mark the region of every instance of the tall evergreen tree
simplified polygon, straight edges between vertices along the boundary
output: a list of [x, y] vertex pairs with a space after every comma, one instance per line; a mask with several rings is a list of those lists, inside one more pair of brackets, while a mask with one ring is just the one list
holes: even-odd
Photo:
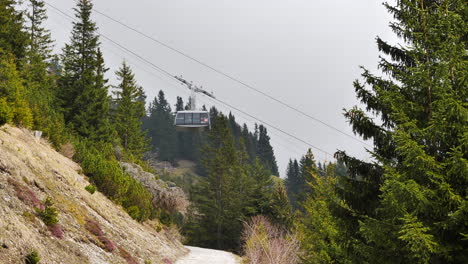
[[374, 141], [373, 155], [376, 163], [366, 163], [338, 151], [337, 156], [345, 161], [352, 178], [343, 178], [339, 185], [342, 198], [346, 200], [346, 206], [336, 215], [347, 224], [342, 229], [350, 235], [347, 245], [348, 258], [352, 258], [356, 261], [371, 263], [468, 263], [468, 246], [467, 203], [468, 170], [467, 131], [468, 113], [466, 101], [468, 97], [467, 29], [467, 3], [461, 0], [421, 1], [401, 0], [392, 5], [385, 4], [390, 13], [394, 15], [395, 21], [391, 25], [392, 30], [403, 40], [404, 46], [393, 46], [377, 37], [379, 51], [388, 56], [380, 58], [379, 66], [386, 76], [377, 76], [364, 69], [363, 76], [366, 84], [356, 81], [354, 85], [358, 97], [366, 106], [366, 110], [375, 114], [380, 118], [380, 122], [374, 121], [367, 112], [356, 107], [345, 112], [355, 133]]
[[173, 162], [177, 155], [177, 135], [174, 126], [174, 117], [170, 106], [165, 96], [164, 92], [160, 90], [157, 97], [155, 97], [149, 109], [149, 117], [146, 119], [145, 126], [148, 130], [151, 138], [151, 144], [158, 153], [161, 160]]
[[256, 148], [258, 157], [264, 162], [265, 166], [269, 169], [272, 174], [277, 176], [279, 175], [278, 168], [272, 146], [271, 146], [270, 142], [270, 138], [267, 133], [267, 128], [262, 125], [261, 124], [258, 128], [258, 142]]
[[121, 68], [116, 73], [117, 77], [120, 82], [115, 88], [114, 93], [116, 97], [114, 101], [116, 105], [114, 121], [115, 128], [120, 138], [122, 145], [126, 152], [136, 158], [141, 159], [144, 153], [147, 149], [148, 141], [146, 138], [146, 134], [142, 129], [142, 118], [146, 115], [145, 104], [145, 95], [142, 87], [137, 84], [135, 80], [134, 75], [130, 67], [123, 61]]
[[239, 193], [239, 179], [243, 179], [240, 168], [237, 153], [232, 135], [229, 128], [228, 119], [222, 115], [217, 118], [208, 136], [209, 140], [203, 151], [203, 165], [208, 176], [202, 182], [200, 188], [197, 192], [197, 198], [196, 202], [198, 210], [201, 215], [199, 232], [198, 240], [201, 245], [223, 249], [234, 249], [238, 247], [240, 242], [240, 234], [242, 226], [242, 209], [243, 197]]
[[290, 202], [294, 209], [298, 209], [299, 206], [298, 201], [298, 196], [303, 185], [305, 183], [302, 178], [300, 172], [300, 168], [298, 163], [296, 159], [293, 160], [289, 160], [288, 166], [287, 167], [285, 183], [288, 196]]
[[57, 101], [57, 86], [56, 81], [57, 77], [57, 72], [51, 71], [52, 65], [50, 61], [53, 43], [49, 30], [44, 28], [44, 24], [47, 17], [44, 1], [36, 0], [29, 0], [29, 10], [27, 14], [28, 19], [26, 28], [28, 33], [29, 39], [26, 51], [26, 59], [23, 70], [23, 76], [27, 90], [28, 99], [30, 103], [34, 118], [33, 128], [37, 130], [43, 131], [43, 135], [47, 137], [56, 145], [62, 143], [64, 132], [64, 123], [62, 114]]
[[29, 34], [29, 38], [28, 53], [39, 55], [42, 61], [49, 59], [51, 55], [53, 43], [50, 31], [44, 28], [43, 25], [47, 18], [47, 15], [45, 7], [45, 2], [41, 0], [29, 0], [29, 12], [27, 13], [27, 17], [29, 21], [27, 28]]
[[64, 110], [65, 119], [76, 132], [81, 136], [97, 140], [110, 141], [113, 134], [110, 126], [109, 117], [110, 99], [108, 93], [107, 81], [104, 76], [106, 70], [102, 54], [99, 48], [99, 41], [96, 24], [91, 19], [92, 4], [90, 0], [79, 0], [75, 9], [77, 21], [73, 23], [73, 29], [70, 44], [66, 44], [62, 54], [63, 70], [60, 80], [62, 106]]
[[10, 53], [14, 56], [16, 65], [19, 65], [22, 60], [25, 56], [28, 39], [27, 33], [24, 29], [24, 22], [23, 13], [15, 9], [17, 1], [13, 0], [2, 0], [0, 3], [0, 49], [2, 49], [5, 55], [6, 54]]

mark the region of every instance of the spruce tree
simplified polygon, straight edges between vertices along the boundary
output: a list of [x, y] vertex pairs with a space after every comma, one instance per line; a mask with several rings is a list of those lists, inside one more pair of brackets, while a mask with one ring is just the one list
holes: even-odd
[[258, 157], [260, 158], [265, 165], [270, 171], [272, 175], [276, 175], [277, 176], [279, 175], [278, 168], [272, 146], [271, 146], [270, 142], [270, 138], [267, 133], [267, 128], [262, 125], [261, 124], [258, 128], [258, 142], [256, 148]]
[[17, 1], [13, 0], [2, 0], [0, 3], [0, 48], [5, 55], [11, 53], [15, 59], [16, 66], [20, 65], [20, 63], [25, 56], [26, 51], [26, 47], [28, 40], [28, 36], [24, 28], [24, 22], [23, 13], [15, 9]]
[[[354, 85], [358, 97], [365, 106], [365, 110], [356, 107], [345, 112], [354, 131], [365, 139], [371, 139], [375, 143], [372, 153], [375, 163], [366, 163], [339, 151], [336, 156], [345, 162], [350, 172], [350, 178], [342, 178], [339, 192], [347, 205], [336, 215], [345, 222], [344, 229], [350, 236], [348, 242], [349, 257], [365, 262], [376, 263], [468, 263], [468, 247], [466, 218], [468, 175], [467, 129], [468, 113], [466, 101], [468, 97], [467, 31], [466, 2], [461, 0], [419, 1], [401, 0], [392, 5], [384, 4], [396, 20], [390, 26], [405, 45], [395, 46], [377, 37], [378, 48], [386, 57], [380, 57], [379, 66], [385, 76], [376, 76], [364, 68], [362, 76], [365, 83], [356, 81]], [[376, 114], [381, 120], [375, 122], [368, 112]]]
[[300, 169], [299, 164], [296, 159], [294, 161], [290, 159], [287, 168], [285, 183], [286, 188], [289, 200], [294, 209], [298, 209], [299, 208], [298, 197], [303, 185], [305, 184], [305, 180], [304, 182], [303, 179], [300, 174]]
[[104, 77], [106, 70], [102, 54], [99, 48], [99, 39], [96, 25], [91, 19], [92, 3], [88, 0], [79, 0], [75, 9], [77, 22], [73, 22], [73, 29], [70, 43], [65, 45], [62, 56], [63, 70], [60, 80], [60, 92], [65, 119], [69, 124], [80, 136], [89, 138], [95, 141], [103, 140], [110, 141], [113, 135], [109, 120], [110, 100], [108, 93], [108, 88], [107, 81]]
[[142, 118], [146, 115], [145, 104], [145, 95], [142, 87], [137, 84], [133, 73], [130, 67], [123, 61], [121, 68], [116, 73], [117, 77], [120, 82], [115, 88], [114, 94], [116, 97], [114, 100], [115, 103], [114, 126], [120, 138], [123, 147], [126, 153], [138, 159], [142, 158], [144, 153], [147, 149], [147, 143], [146, 134], [142, 129]]
[[53, 46], [53, 40], [52, 42], [50, 31], [44, 28], [43, 24], [47, 19], [47, 15], [45, 7], [45, 2], [41, 0], [29, 0], [29, 11], [27, 14], [29, 25], [26, 27], [29, 34], [28, 53], [35, 54], [40, 56], [41, 60], [45, 61], [51, 58], [51, 54]]
[[166, 161], [174, 162], [177, 155], [177, 135], [174, 126], [174, 117], [170, 106], [165, 96], [164, 92], [160, 90], [157, 97], [155, 97], [149, 109], [149, 116], [145, 122], [145, 126], [148, 130], [151, 138], [151, 144], [158, 153], [159, 155], [159, 159]]
[[57, 84], [56, 86], [57, 72], [48, 70], [53, 66], [50, 61], [53, 43], [49, 30], [45, 29], [43, 24], [47, 18], [44, 1], [34, 0], [30, 0], [28, 7], [27, 20], [26, 27], [29, 38], [26, 50], [26, 58], [22, 72], [27, 90], [27, 96], [30, 103], [34, 118], [33, 129], [39, 130], [43, 131], [43, 135], [51, 140], [56, 146], [63, 142], [64, 129], [64, 123], [62, 114], [57, 101]]
[[219, 115], [208, 135], [208, 143], [203, 149], [203, 157], [202, 162], [207, 174], [206, 178], [202, 180], [200, 187], [196, 192], [196, 202], [198, 210], [202, 216], [199, 222], [199, 241], [201, 245], [221, 249], [234, 249], [238, 247], [240, 243], [240, 234], [242, 226], [242, 208], [243, 198], [239, 192], [240, 187], [238, 179], [245, 178], [240, 174], [242, 170], [239, 165], [238, 153], [235, 147], [234, 140], [229, 128], [228, 120], [225, 116]]

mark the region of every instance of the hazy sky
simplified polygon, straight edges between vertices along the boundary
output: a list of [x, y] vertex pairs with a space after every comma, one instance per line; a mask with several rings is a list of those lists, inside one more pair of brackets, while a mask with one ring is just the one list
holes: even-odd
[[[391, 18], [379, 1], [369, 0], [211, 0], [94, 0], [94, 8], [99, 10], [166, 43], [287, 103], [347, 133], [352, 133], [342, 114], [344, 109], [357, 104], [352, 81], [360, 76], [360, 64], [375, 71], [378, 57], [375, 39], [377, 35], [387, 40], [396, 40], [387, 26]], [[181, 75], [208, 90], [214, 92], [215, 96], [330, 153], [340, 149], [365, 159], [364, 145], [278, 104], [137, 34], [98, 14], [93, 14], [100, 32], [175, 75]], [[116, 84], [113, 74], [125, 58], [133, 68], [138, 82], [144, 89], [150, 101], [162, 88], [173, 105], [177, 95], [187, 98], [189, 94], [188, 89], [156, 71], [150, 66], [101, 38], [104, 54], [111, 84]], [[282, 176], [289, 158], [299, 158], [309, 147], [269, 127], [269, 132]], [[49, 8], [47, 27], [51, 30], [58, 51], [70, 40], [71, 21]], [[73, 16], [74, 0], [45, 0]], [[233, 110], [238, 122], [252, 125], [255, 121]], [[330, 156], [313, 148], [317, 160], [332, 160]], [[202, 96], [197, 96], [198, 104], [214, 105], [211, 101]], [[215, 105], [224, 112], [231, 111], [219, 105]]]

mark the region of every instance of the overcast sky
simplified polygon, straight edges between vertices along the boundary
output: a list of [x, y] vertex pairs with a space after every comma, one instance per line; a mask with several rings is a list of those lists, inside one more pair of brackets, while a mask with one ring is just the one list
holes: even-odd
[[[375, 71], [378, 57], [375, 39], [376, 35], [391, 41], [396, 40], [388, 27], [391, 17], [379, 1], [370, 0], [202, 0], [94, 0], [94, 8], [127, 24], [259, 89], [347, 133], [352, 133], [342, 114], [344, 109], [357, 104], [352, 81], [360, 76], [360, 64]], [[146, 58], [174, 75], [179, 75], [214, 92], [215, 96], [332, 154], [338, 149], [343, 150], [362, 158], [367, 158], [364, 145], [299, 114], [155, 43], [98, 14], [93, 14], [100, 32]], [[150, 101], [162, 88], [173, 105], [177, 95], [187, 98], [190, 93], [187, 89], [105, 40], [101, 39], [104, 54], [111, 84], [116, 84], [114, 74], [124, 58], [132, 66], [138, 82], [144, 89]], [[283, 177], [289, 158], [299, 158], [310, 147], [269, 127], [269, 132], [281, 173]], [[51, 30], [58, 52], [70, 39], [71, 21], [49, 8], [47, 27]], [[74, 0], [45, 0], [73, 16]], [[252, 126], [254, 120], [232, 110], [238, 121]], [[316, 159], [331, 161], [332, 157], [313, 148]], [[214, 105], [211, 101], [201, 96], [197, 96], [198, 104]], [[216, 105], [222, 111], [229, 113], [230, 109]]]

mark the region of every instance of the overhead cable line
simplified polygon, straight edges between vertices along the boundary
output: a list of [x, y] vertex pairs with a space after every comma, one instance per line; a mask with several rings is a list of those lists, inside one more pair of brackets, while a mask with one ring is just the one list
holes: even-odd
[[[333, 154], [330, 153], [292, 134], [262, 120], [234, 106], [217, 98], [212, 98], [207, 96], [207, 97], [224, 105], [229, 108], [233, 109], [244, 114], [245, 115], [250, 117], [257, 121], [266, 125], [288, 136], [313, 148], [333, 157]], [[171, 78], [178, 83], [180, 82], [175, 75], [173, 75], [169, 72], [148, 60], [117, 42], [108, 37], [101, 33], [97, 33], [102, 37], [108, 41], [112, 43], [121, 49], [131, 54], [139, 59], [144, 62], [150, 65], [157, 70], [165, 74]], [[46, 2], [45, 3], [49, 6], [60, 13], [67, 17], [73, 21], [76, 21], [76, 19], [60, 9]]]
[[199, 64], [239, 84], [268, 98], [294, 111], [327, 127], [331, 129], [356, 141], [366, 145], [372, 147], [371, 145], [359, 139], [354, 136], [343, 131], [311, 115], [296, 107], [289, 104], [282, 100], [270, 95], [262, 90], [258, 89], [247, 83], [223, 71], [219, 70], [212, 66], [192, 56], [173, 47], [168, 44], [157, 39], [135, 28], [124, 23], [119, 20], [108, 15], [94, 8], [93, 7], [93, 11], [119, 24], [128, 29], [133, 31], [142, 36], [154, 42]]

